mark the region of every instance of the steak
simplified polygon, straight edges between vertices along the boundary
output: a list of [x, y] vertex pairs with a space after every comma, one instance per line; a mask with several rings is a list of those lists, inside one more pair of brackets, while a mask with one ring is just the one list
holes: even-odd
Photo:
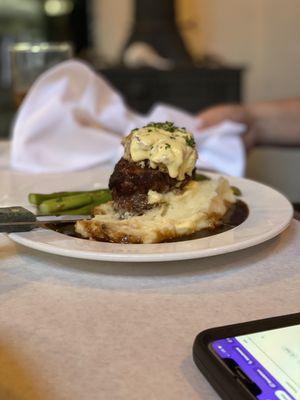
[[144, 160], [143, 164], [126, 160], [127, 159], [121, 158], [115, 167], [109, 181], [109, 189], [111, 190], [115, 208], [120, 214], [129, 213], [135, 215], [141, 215], [144, 211], [153, 207], [153, 205], [148, 205], [148, 191], [151, 190], [161, 193], [165, 193], [175, 188], [181, 189], [193, 178], [187, 175], [183, 181], [179, 181], [175, 178], [171, 178], [168, 174], [157, 169], [153, 169], [148, 166], [148, 162]]

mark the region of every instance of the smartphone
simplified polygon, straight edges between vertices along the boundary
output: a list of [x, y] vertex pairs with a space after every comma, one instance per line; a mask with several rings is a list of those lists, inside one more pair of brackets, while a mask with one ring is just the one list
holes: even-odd
[[202, 332], [196, 337], [193, 347], [193, 356], [195, 364], [223, 399], [228, 400], [241, 400], [245, 399], [254, 400], [300, 400], [300, 313], [288, 315], [215, 328]]

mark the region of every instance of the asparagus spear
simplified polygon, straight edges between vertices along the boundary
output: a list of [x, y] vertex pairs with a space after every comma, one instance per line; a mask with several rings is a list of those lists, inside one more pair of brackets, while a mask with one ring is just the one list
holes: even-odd
[[211, 178], [203, 174], [199, 173], [196, 172], [195, 176], [195, 180], [198, 181], [210, 180]]
[[241, 196], [242, 196], [242, 192], [241, 191], [238, 187], [234, 186], [231, 186], [231, 190], [232, 189], [234, 195], [238, 197]]
[[54, 199], [58, 197], [62, 197], [64, 196], [80, 194], [80, 192], [53, 192], [55, 193], [45, 194], [35, 193], [31, 193], [28, 195], [28, 199], [30, 203], [34, 205], [38, 205], [42, 203], [43, 201], [51, 199]]
[[88, 194], [92, 193], [92, 194], [96, 193], [109, 192], [109, 190], [107, 189], [96, 189], [98, 190], [88, 191], [72, 191], [68, 192], [64, 191], [51, 193], [50, 194], [32, 193], [29, 194], [28, 197], [29, 202], [34, 205], [40, 205], [43, 201], [51, 199], [55, 199], [59, 197], [63, 197], [76, 195], [81, 194]]
[[107, 190], [103, 190], [95, 192], [89, 192], [59, 197], [52, 199], [46, 200], [41, 203], [38, 208], [39, 212], [43, 214], [51, 214], [64, 213], [68, 210], [73, 210], [89, 205], [93, 203], [101, 204], [106, 202], [111, 199], [111, 193]]
[[91, 215], [95, 207], [106, 202], [106, 201], [101, 202], [97, 201], [84, 206], [74, 209], [67, 210], [59, 212], [56, 212], [55, 215]]

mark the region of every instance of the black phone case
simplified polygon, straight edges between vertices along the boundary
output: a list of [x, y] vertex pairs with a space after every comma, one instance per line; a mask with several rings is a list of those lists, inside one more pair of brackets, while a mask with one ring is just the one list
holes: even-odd
[[198, 334], [193, 345], [193, 356], [194, 362], [222, 399], [227, 400], [252, 400], [256, 398], [241, 385], [237, 381], [233, 374], [218, 361], [209, 348], [209, 344], [214, 341], [220, 339], [264, 331], [300, 324], [300, 313], [292, 314], [248, 322], [209, 329]]

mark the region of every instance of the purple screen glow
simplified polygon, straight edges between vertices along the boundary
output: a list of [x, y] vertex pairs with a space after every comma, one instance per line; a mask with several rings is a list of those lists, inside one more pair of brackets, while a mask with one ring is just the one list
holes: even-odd
[[299, 397], [294, 397], [287, 387], [283, 387], [267, 369], [242, 345], [240, 341], [233, 337], [234, 338], [228, 338], [215, 341], [212, 344], [212, 348], [217, 355], [223, 359], [232, 359], [238, 364], [241, 369], [261, 390], [261, 393], [255, 397], [259, 400], [297, 400]]

